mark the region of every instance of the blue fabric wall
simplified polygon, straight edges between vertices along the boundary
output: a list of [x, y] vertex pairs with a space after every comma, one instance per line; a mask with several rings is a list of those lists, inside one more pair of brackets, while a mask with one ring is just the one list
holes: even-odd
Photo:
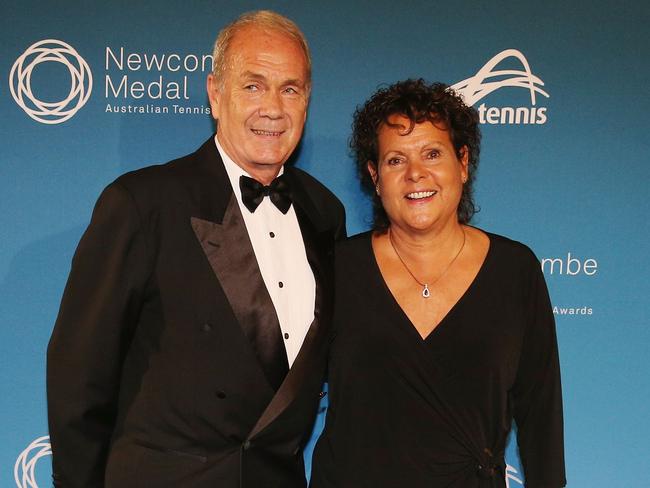
[[[202, 62], [220, 28], [243, 11], [268, 7], [290, 16], [302, 27], [312, 46], [314, 83], [309, 117], [297, 164], [322, 180], [346, 203], [349, 235], [368, 229], [370, 207], [359, 188], [347, 147], [352, 111], [381, 84], [414, 77], [473, 86], [480, 92], [466, 92], [483, 115], [484, 142], [477, 185], [477, 201], [482, 207], [473, 224], [527, 243], [541, 257], [556, 313], [564, 387], [567, 473], [570, 487], [650, 486], [650, 460], [647, 440], [650, 436], [650, 330], [648, 316], [648, 185], [650, 173], [648, 135], [650, 42], [647, 31], [650, 9], [647, 2], [584, 1], [564, 2], [456, 2], [332, 1], [190, 1], [3, 1], [0, 35], [0, 108], [2, 113], [0, 163], [0, 486], [50, 486], [47, 439], [29, 446], [47, 433], [44, 374], [46, 349], [73, 252], [100, 190], [122, 172], [189, 153], [211, 134]], [[512, 487], [520, 486], [521, 468], [512, 442], [507, 453]], [[147, 66], [154, 55], [170, 63]]]

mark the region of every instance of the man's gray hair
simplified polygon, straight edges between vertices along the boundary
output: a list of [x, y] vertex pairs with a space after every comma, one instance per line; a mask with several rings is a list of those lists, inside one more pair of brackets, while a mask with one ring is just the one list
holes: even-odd
[[308, 89], [311, 85], [311, 58], [307, 42], [305, 36], [296, 24], [288, 18], [270, 10], [260, 10], [245, 13], [225, 27], [220, 32], [215, 42], [213, 53], [214, 64], [213, 65], [213, 74], [220, 85], [223, 83], [226, 66], [229, 47], [236, 33], [245, 28], [251, 26], [278, 32], [285, 35], [298, 43], [304, 53], [306, 61], [307, 81]]

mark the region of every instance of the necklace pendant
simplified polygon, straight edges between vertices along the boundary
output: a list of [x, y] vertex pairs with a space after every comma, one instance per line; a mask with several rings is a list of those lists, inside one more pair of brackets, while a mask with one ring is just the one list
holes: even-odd
[[423, 290], [422, 289], [422, 294], [423, 298], [429, 298], [430, 296], [430, 292], [427, 284], [425, 284]]

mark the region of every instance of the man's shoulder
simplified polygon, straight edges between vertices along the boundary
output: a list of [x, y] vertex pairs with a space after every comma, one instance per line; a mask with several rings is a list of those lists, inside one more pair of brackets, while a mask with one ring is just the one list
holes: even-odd
[[317, 179], [305, 171], [295, 167], [291, 167], [286, 170], [291, 173], [298, 181], [302, 188], [304, 190], [309, 194], [311, 198], [317, 202], [324, 202], [342, 208], [342, 204], [336, 195]]
[[115, 183], [123, 186], [131, 190], [142, 190], [152, 187], [160, 188], [160, 185], [167, 186], [167, 185], [177, 183], [187, 178], [198, 177], [197, 171], [200, 160], [197, 151], [164, 163], [159, 163], [146, 166], [123, 174], [116, 179]]
[[171, 197], [188, 191], [192, 192], [202, 187], [206, 181], [220, 182], [225, 180], [225, 170], [221, 176], [218, 161], [218, 154], [212, 138], [210, 138], [197, 150], [184, 156], [162, 163], [149, 165], [123, 174], [111, 183], [108, 187], [120, 187], [125, 190], [139, 200], [156, 200], [160, 197]]
[[107, 185], [99, 197], [96, 206], [111, 209], [119, 208], [130, 211], [135, 208], [142, 218], [152, 217], [166, 211], [190, 206], [196, 213], [207, 195], [211, 195], [218, 202], [227, 197], [229, 186], [223, 166], [219, 164], [219, 155], [211, 137], [196, 151], [165, 163], [146, 166], [123, 174]]
[[294, 167], [285, 169], [293, 181], [292, 185], [299, 186], [296, 190], [292, 189], [295, 198], [294, 203], [306, 205], [304, 208], [313, 208], [314, 210], [310, 214], [314, 222], [320, 222], [321, 228], [330, 228], [334, 233], [335, 239], [339, 239], [345, 236], [345, 210], [343, 205], [333, 192], [314, 177], [302, 170]]

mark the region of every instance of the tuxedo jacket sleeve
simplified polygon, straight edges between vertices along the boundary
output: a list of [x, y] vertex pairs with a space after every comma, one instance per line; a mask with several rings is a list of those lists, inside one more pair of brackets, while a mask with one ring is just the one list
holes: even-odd
[[115, 182], [104, 191], [94, 210], [91, 224], [82, 238], [73, 259], [71, 271], [48, 353], [48, 405], [52, 446], [55, 452], [53, 469], [54, 483], [62, 482], [64, 486], [101, 486], [108, 449], [116, 419], [120, 382], [121, 366], [146, 297], [151, 271], [151, 258], [133, 201], [126, 188]]
[[[78, 246], [48, 351], [47, 387], [54, 484], [61, 487], [142, 486], [303, 487], [300, 451], [314, 416], [325, 363], [328, 324], [331, 311], [330, 288], [330, 258], [334, 240], [345, 234], [344, 211], [339, 201], [317, 181], [298, 169], [286, 168], [295, 189], [294, 204], [317, 283], [317, 312], [302, 349], [284, 383], [275, 391], [267, 381], [208, 256], [211, 231], [216, 237], [228, 212], [238, 212], [227, 177], [212, 138], [195, 153], [175, 161], [124, 175], [106, 188], [98, 200], [90, 223]], [[197, 232], [197, 221], [207, 233], [202, 237]]]

